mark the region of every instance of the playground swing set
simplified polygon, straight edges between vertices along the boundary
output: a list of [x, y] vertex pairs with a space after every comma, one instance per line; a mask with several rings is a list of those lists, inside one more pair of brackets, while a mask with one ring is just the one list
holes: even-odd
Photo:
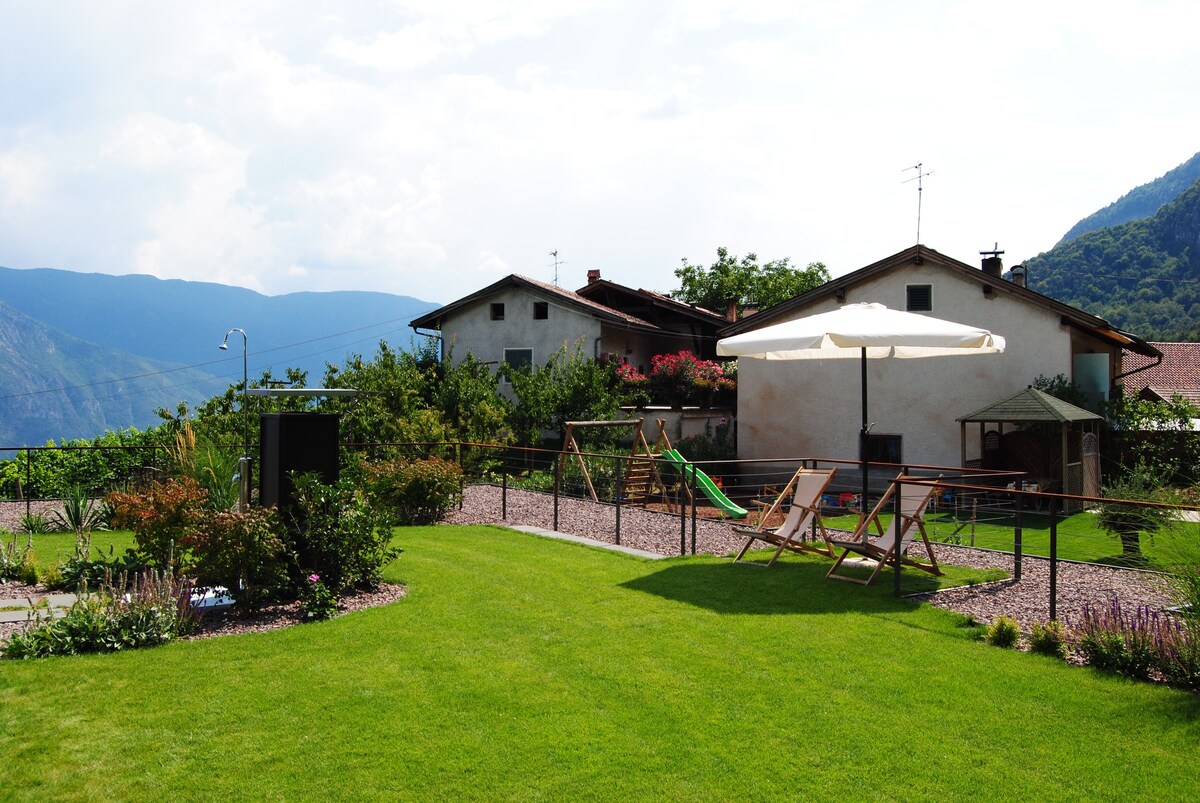
[[644, 435], [644, 418], [614, 421], [581, 421], [567, 422], [564, 444], [556, 466], [556, 481], [561, 482], [566, 461], [571, 458], [577, 462], [592, 501], [600, 501], [581, 450], [575, 436], [577, 431], [593, 428], [633, 428], [633, 440], [629, 460], [621, 476], [617, 493], [624, 504], [644, 507], [656, 495], [660, 496], [667, 510], [671, 511], [671, 500], [660, 467], [665, 464], [680, 475], [682, 488], [689, 506], [693, 501], [693, 486], [701, 490], [712, 504], [731, 518], [744, 519], [749, 512], [730, 500], [715, 480], [688, 461], [673, 448], [666, 433], [666, 420], [657, 418], [658, 437], [652, 447]]

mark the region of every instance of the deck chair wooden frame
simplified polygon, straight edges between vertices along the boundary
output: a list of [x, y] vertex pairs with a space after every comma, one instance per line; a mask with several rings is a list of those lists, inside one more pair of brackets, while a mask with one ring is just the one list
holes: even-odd
[[[843, 550], [826, 577], [867, 585], [872, 583], [886, 564], [894, 566], [897, 558], [900, 563], [938, 576], [942, 575], [924, 525], [923, 514], [937, 489], [924, 478], [899, 475], [849, 540], [830, 540], [830, 547]], [[875, 562], [875, 568], [866, 580], [836, 572], [851, 553]], [[907, 552], [918, 530], [931, 562], [925, 564], [907, 556]], [[886, 531], [879, 521], [881, 514], [894, 510], [893, 496], [898, 488], [901, 495], [901, 515], [893, 518]], [[880, 535], [874, 543], [869, 540], [868, 529], [872, 521]], [[921, 485], [910, 481], [923, 480]]]
[[[821, 517], [820, 505], [822, 496], [832, 480], [837, 468], [813, 469], [801, 468], [795, 473], [767, 511], [760, 517], [758, 526], [754, 528], [734, 526], [734, 531], [747, 536], [746, 541], [733, 561], [766, 567], [773, 565], [785, 549], [790, 551], [814, 553], [834, 557], [833, 548]], [[767, 562], [744, 561], [744, 556], [757, 540], [778, 547]], [[774, 513], [779, 509], [791, 493], [792, 497], [790, 510], [783, 524], [777, 529], [766, 529], [765, 524]], [[820, 543], [814, 538], [812, 542], [804, 541], [805, 534], [810, 525], [820, 533]]]

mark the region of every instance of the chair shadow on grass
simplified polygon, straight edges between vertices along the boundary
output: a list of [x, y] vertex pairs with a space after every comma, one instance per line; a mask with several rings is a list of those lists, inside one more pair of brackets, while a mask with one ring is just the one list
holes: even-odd
[[[624, 583], [623, 587], [726, 614], [748, 614], [771, 615], [804, 613], [811, 614], [892, 612], [918, 607], [918, 602], [893, 597], [891, 579], [866, 588], [830, 580], [824, 577], [831, 564], [828, 560], [796, 556], [780, 561], [769, 568], [736, 564], [728, 560], [686, 560]], [[905, 594], [925, 590], [915, 587], [908, 571], [903, 576]]]

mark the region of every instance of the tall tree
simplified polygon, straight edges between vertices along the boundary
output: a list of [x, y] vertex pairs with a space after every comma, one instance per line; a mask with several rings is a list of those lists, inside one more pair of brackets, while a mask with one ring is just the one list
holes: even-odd
[[740, 259], [723, 247], [717, 247], [717, 261], [710, 266], [692, 265], [684, 258], [682, 267], [674, 271], [682, 286], [672, 294], [674, 298], [717, 311], [724, 311], [731, 300], [737, 303], [739, 315], [747, 303], [754, 302], [763, 307], [772, 306], [828, 282], [831, 277], [825, 265], [820, 262], [811, 262], [803, 269], [792, 267], [787, 257], [760, 264], [756, 253], [749, 253]]

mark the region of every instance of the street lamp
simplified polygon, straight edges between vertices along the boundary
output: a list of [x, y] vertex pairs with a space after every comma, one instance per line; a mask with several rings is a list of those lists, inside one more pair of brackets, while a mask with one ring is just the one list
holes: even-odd
[[228, 330], [219, 350], [228, 350], [228, 337], [235, 332], [240, 333], [243, 339], [243, 380], [242, 411], [244, 420], [243, 429], [243, 451], [239, 461], [239, 510], [245, 511], [249, 508], [251, 464], [251, 459], [249, 453], [250, 431], [250, 424], [248, 403], [248, 375], [247, 368], [248, 346], [248, 339], [245, 331], [239, 327]]

